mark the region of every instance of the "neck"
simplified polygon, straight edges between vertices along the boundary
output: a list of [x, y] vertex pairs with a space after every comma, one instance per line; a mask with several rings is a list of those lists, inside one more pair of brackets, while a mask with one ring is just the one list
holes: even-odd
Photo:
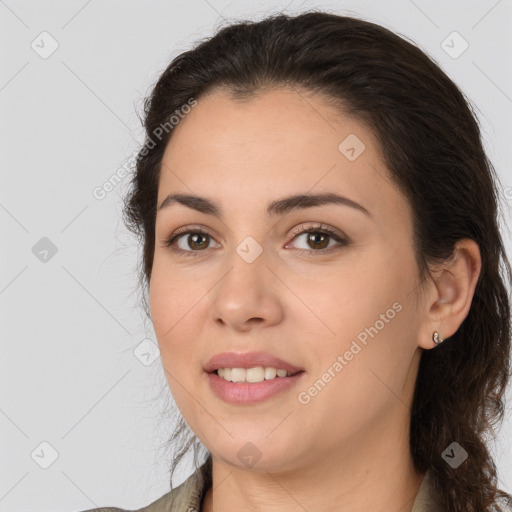
[[388, 512], [392, 510], [410, 512], [424, 475], [415, 472], [410, 454], [408, 428], [402, 428], [390, 419], [392, 415], [387, 415], [388, 426], [381, 424], [371, 432], [359, 432], [357, 437], [345, 443], [346, 448], [341, 452], [316, 454], [315, 460], [304, 461], [294, 469], [284, 472], [261, 472], [240, 469], [212, 456], [212, 484], [203, 501], [202, 512], [238, 512], [242, 510], [253, 512], [294, 511], [353, 512]]

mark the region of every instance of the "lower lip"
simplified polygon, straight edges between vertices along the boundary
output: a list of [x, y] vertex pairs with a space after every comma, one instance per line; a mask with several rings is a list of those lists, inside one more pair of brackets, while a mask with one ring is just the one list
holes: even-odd
[[261, 402], [279, 393], [289, 389], [297, 383], [305, 372], [301, 372], [288, 377], [277, 377], [273, 379], [256, 383], [240, 382], [230, 382], [220, 377], [215, 372], [207, 374], [211, 388], [217, 396], [226, 402], [237, 404], [245, 404]]

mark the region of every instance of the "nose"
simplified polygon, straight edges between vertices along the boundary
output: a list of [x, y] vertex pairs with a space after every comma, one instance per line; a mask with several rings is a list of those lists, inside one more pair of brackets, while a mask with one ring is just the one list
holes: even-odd
[[281, 295], [283, 286], [268, 264], [269, 262], [264, 251], [255, 259], [251, 263], [251, 258], [246, 258], [244, 252], [239, 253], [234, 250], [228, 262], [228, 269], [212, 292], [211, 315], [212, 320], [219, 326], [228, 327], [239, 332], [248, 331], [256, 327], [261, 328], [272, 326], [282, 321], [284, 308]]

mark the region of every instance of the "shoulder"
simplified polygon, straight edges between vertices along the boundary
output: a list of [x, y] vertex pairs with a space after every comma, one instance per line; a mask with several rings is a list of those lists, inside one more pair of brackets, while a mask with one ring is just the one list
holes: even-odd
[[181, 510], [188, 510], [182, 508], [190, 499], [190, 492], [182, 483], [181, 485], [170, 491], [155, 501], [137, 510], [131, 509], [124, 509], [116, 507], [103, 507], [85, 510], [80, 512], [169, 512]]
[[[445, 509], [440, 504], [439, 495], [434, 483], [434, 479], [431, 470], [427, 470], [421, 484], [414, 501], [412, 511], [410, 512], [445, 512]], [[493, 510], [496, 512], [500, 510], [500, 512], [512, 512], [512, 500], [500, 500], [500, 509], [494, 507]]]
[[506, 499], [502, 500], [501, 501], [499, 505], [500, 505], [501, 509], [502, 512], [512, 512], [512, 497], [507, 500]]
[[201, 508], [201, 500], [211, 484], [211, 455], [205, 463], [201, 466], [181, 484], [148, 505], [136, 510], [130, 510], [113, 507], [104, 507], [86, 510], [80, 512], [181, 512], [191, 510], [199, 511]]
[[176, 509], [168, 507], [174, 506], [171, 504], [176, 501], [176, 495], [179, 488], [177, 488], [167, 493], [160, 498], [148, 505], [136, 510], [132, 509], [124, 509], [116, 507], [103, 507], [85, 510], [79, 512], [170, 512]]

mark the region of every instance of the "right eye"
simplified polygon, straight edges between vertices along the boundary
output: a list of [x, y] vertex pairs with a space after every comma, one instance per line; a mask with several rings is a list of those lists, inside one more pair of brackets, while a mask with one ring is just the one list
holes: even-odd
[[208, 232], [199, 229], [193, 229], [185, 231], [183, 230], [174, 233], [164, 243], [165, 247], [170, 247], [175, 253], [182, 254], [189, 256], [197, 256], [197, 253], [204, 252], [204, 249], [208, 248], [209, 242], [213, 239]]

